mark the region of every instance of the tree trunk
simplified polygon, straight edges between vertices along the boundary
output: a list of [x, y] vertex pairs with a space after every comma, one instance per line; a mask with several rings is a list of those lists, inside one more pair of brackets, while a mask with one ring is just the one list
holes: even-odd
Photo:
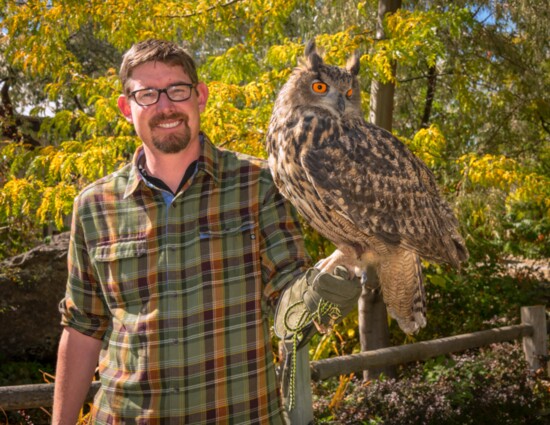
[[[359, 328], [361, 344], [361, 349], [365, 351], [372, 350], [389, 346], [389, 332], [386, 308], [382, 296], [379, 285], [378, 277], [375, 270], [368, 268], [367, 273], [367, 282], [364, 287], [359, 301]], [[369, 118], [372, 123], [389, 131], [392, 129], [394, 91], [395, 87], [393, 83], [382, 83], [373, 79], [371, 87], [371, 98]], [[395, 12], [401, 5], [401, 0], [379, 0], [378, 9], [376, 38], [380, 40], [385, 38], [383, 26], [383, 19], [386, 14]], [[381, 374], [391, 377], [396, 376], [395, 367], [379, 367], [364, 371], [364, 380], [376, 378]], [[392, 68], [395, 76], [395, 63]]]
[[433, 103], [435, 96], [437, 77], [436, 66], [434, 65], [429, 67], [428, 71], [427, 82], [427, 88], [426, 97], [423, 115], [420, 127], [423, 128], [428, 128], [430, 120]]
[[[395, 84], [390, 82], [384, 83], [373, 79], [371, 86], [371, 96], [369, 118], [370, 122], [391, 132], [392, 127]], [[383, 40], [385, 37], [383, 22], [385, 15], [393, 13], [401, 7], [401, 0], [379, 0], [378, 7], [376, 31], [376, 40]], [[392, 74], [395, 75], [396, 65], [394, 62], [392, 65]]]

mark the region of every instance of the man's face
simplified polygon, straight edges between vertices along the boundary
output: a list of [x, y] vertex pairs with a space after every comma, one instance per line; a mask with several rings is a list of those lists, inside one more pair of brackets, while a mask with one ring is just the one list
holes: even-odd
[[[207, 86], [200, 82], [196, 88], [191, 90], [191, 95], [189, 99], [179, 102], [173, 102], [168, 98], [166, 93], [161, 93], [157, 103], [147, 106], [139, 106], [133, 97], [120, 96], [118, 105], [121, 111], [129, 121], [133, 123], [136, 131], [146, 147], [153, 151], [170, 154], [182, 151], [191, 143], [199, 143], [200, 115], [204, 110], [208, 94]], [[162, 89], [178, 84], [190, 84], [191, 80], [180, 66], [173, 66], [159, 62], [147, 62], [135, 68], [128, 83], [130, 92], [147, 88]]]

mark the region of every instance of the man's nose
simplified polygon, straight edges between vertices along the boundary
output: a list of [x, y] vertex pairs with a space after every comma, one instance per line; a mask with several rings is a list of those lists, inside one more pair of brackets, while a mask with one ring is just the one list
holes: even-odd
[[157, 103], [157, 107], [161, 108], [165, 108], [167, 107], [171, 108], [173, 107], [175, 102], [169, 99], [168, 94], [164, 91], [159, 93], [159, 99]]

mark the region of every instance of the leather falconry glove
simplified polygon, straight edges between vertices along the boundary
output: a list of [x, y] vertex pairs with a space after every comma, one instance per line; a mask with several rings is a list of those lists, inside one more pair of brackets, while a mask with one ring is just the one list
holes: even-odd
[[275, 321], [274, 325], [276, 335], [283, 340], [288, 341], [297, 337], [297, 349], [307, 344], [318, 329], [324, 333], [342, 320], [345, 316], [351, 312], [356, 305], [362, 289], [359, 279], [355, 277], [351, 278], [346, 268], [342, 266], [337, 266], [332, 274], [311, 268], [290, 287], [284, 291], [279, 301], [275, 315]]
[[290, 410], [294, 407], [295, 401], [296, 358], [297, 350], [306, 345], [317, 331], [326, 332], [345, 317], [356, 305], [362, 289], [359, 280], [355, 276], [351, 279], [346, 268], [342, 266], [337, 266], [333, 274], [322, 272], [318, 269], [312, 267], [292, 285], [283, 292], [275, 313], [275, 334], [284, 341], [286, 354], [282, 369], [283, 395], [288, 401], [288, 406]]

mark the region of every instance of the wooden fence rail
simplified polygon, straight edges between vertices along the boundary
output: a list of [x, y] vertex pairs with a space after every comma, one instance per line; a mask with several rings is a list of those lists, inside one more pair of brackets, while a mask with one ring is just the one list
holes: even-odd
[[[395, 365], [424, 360], [441, 355], [522, 338], [526, 359], [532, 369], [537, 369], [544, 366], [548, 359], [548, 326], [546, 320], [546, 310], [544, 306], [521, 307], [521, 324], [482, 331], [400, 346], [387, 348], [312, 362], [307, 366], [309, 361], [307, 348], [298, 351], [296, 385], [301, 390], [296, 392], [296, 405], [289, 413], [291, 424], [307, 424], [313, 420], [310, 381], [326, 379], [333, 376], [343, 375], [364, 370], [373, 367]], [[0, 408], [6, 411], [52, 406], [54, 384], [39, 384], [16, 386], [0, 387]], [[92, 382], [86, 401], [91, 401], [99, 386], [99, 382]]]
[[[344, 375], [375, 367], [403, 364], [416, 361], [425, 360], [441, 355], [489, 345], [495, 343], [523, 338], [523, 348], [526, 359], [531, 369], [535, 370], [547, 364], [548, 355], [548, 331], [545, 306], [521, 307], [521, 324], [482, 331], [422, 342], [364, 352], [322, 360], [310, 363], [310, 370], [298, 369], [296, 379], [296, 388], [311, 388], [311, 379], [322, 380], [333, 376]], [[313, 411], [310, 394], [297, 393], [294, 407], [289, 413], [290, 424], [308, 424], [313, 423]], [[307, 351], [303, 350], [298, 356], [307, 356]]]
[[426, 360], [444, 354], [463, 351], [468, 349], [481, 347], [495, 343], [533, 336], [533, 327], [528, 325], [516, 325], [482, 331], [422, 342], [395, 347], [391, 347], [321, 360], [311, 363], [311, 379], [318, 381], [335, 376], [344, 375], [375, 367], [394, 366], [411, 362]]

